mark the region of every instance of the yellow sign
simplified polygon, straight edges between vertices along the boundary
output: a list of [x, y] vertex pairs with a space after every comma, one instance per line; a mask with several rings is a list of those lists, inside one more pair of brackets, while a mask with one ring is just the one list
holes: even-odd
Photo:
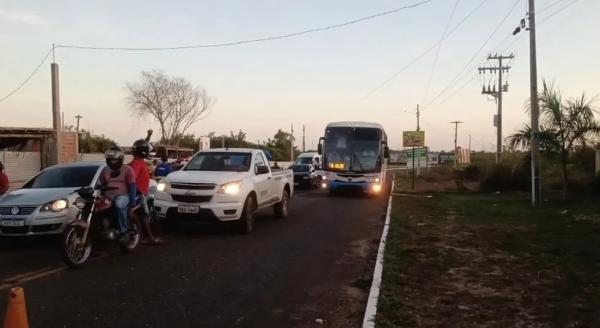
[[404, 131], [403, 134], [403, 147], [423, 147], [425, 144], [425, 131]]
[[329, 163], [329, 168], [332, 169], [343, 169], [341, 170], [345, 169], [345, 164], [343, 163], [338, 163], [332, 162], [334, 163]]

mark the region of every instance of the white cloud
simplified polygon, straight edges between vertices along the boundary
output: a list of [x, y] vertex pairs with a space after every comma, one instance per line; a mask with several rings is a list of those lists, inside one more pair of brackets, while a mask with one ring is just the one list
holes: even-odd
[[0, 9], [0, 20], [6, 20], [34, 26], [43, 26], [48, 24], [43, 18], [36, 14], [28, 13], [23, 12], [9, 11], [2, 9]]

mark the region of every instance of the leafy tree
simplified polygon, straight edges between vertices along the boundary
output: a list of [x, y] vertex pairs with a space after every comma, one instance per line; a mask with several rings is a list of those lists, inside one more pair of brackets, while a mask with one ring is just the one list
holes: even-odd
[[131, 110], [142, 116], [150, 115], [159, 123], [162, 140], [172, 143], [177, 136], [184, 135], [191, 125], [207, 116], [210, 109], [215, 103], [214, 99], [209, 97], [205, 89], [193, 86], [190, 82], [182, 78], [172, 77], [159, 70], [141, 71], [141, 81], [125, 84], [129, 94], [127, 98]]
[[[569, 181], [567, 162], [570, 154], [576, 146], [585, 146], [589, 138], [600, 133], [600, 126], [594, 116], [593, 100], [587, 98], [585, 94], [575, 98], [564, 100], [559, 90], [543, 81], [543, 89], [539, 97], [540, 103], [540, 148], [547, 152], [553, 152], [559, 155], [561, 166], [563, 186], [563, 199], [566, 198]], [[524, 128], [509, 137], [509, 144], [514, 147], [528, 148], [530, 145], [531, 129], [527, 124]]]
[[[102, 153], [112, 146], [117, 144], [115, 141], [109, 138], [104, 135], [97, 135], [90, 131], [81, 128], [78, 136], [79, 150], [80, 153]], [[76, 128], [72, 125], [64, 126], [64, 130], [70, 132], [76, 132]]]

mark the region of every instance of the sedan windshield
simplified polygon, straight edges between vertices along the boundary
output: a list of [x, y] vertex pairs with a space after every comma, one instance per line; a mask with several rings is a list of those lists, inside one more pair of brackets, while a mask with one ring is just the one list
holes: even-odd
[[251, 160], [251, 155], [248, 153], [214, 153], [199, 153], [185, 166], [184, 171], [221, 171], [244, 172], [249, 171]]
[[74, 167], [55, 167], [46, 169], [23, 186], [24, 189], [53, 188], [65, 188], [90, 186], [94, 177], [99, 169], [99, 166], [76, 166]]

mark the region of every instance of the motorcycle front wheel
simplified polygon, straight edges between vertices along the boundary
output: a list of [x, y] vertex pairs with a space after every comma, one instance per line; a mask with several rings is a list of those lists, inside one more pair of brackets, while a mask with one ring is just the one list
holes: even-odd
[[63, 259], [68, 266], [72, 268], [78, 268], [84, 266], [87, 262], [90, 256], [92, 248], [89, 235], [85, 244], [81, 243], [85, 232], [83, 228], [75, 226], [70, 226], [65, 229], [63, 236], [62, 251]]

